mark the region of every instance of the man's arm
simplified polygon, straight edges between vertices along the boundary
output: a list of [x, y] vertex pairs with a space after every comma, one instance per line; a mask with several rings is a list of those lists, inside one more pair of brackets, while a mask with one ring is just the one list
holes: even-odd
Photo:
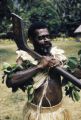
[[9, 87], [13, 87], [22, 85], [23, 83], [28, 81], [29, 79], [33, 77], [33, 75], [34, 75], [42, 68], [39, 66], [40, 65], [36, 66], [27, 70], [21, 71], [19, 71], [13, 74], [12, 75], [11, 79], [9, 78], [7, 78], [6, 83], [7, 86]]
[[[19, 71], [15, 73], [13, 73], [11, 78], [7, 78], [6, 83], [7, 86], [10, 87], [19, 86], [26, 82], [31, 78], [38, 72], [48, 66], [51, 67], [53, 64], [48, 64], [52, 62], [49, 62], [53, 59], [52, 58], [44, 56], [43, 58], [42, 56], [42, 58], [37, 66], [36, 66], [32, 68], [26, 69], [28, 70]], [[55, 64], [57, 63], [53, 63]]]

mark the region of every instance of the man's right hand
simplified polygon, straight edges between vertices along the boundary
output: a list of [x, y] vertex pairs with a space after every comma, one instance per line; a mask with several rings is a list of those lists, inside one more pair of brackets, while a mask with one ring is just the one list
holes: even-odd
[[58, 65], [60, 65], [60, 61], [55, 59], [51, 56], [43, 56], [41, 60], [40, 61], [39, 66], [38, 64], [39, 68], [43, 68], [47, 67], [51, 68], [49, 67], [54, 67]]

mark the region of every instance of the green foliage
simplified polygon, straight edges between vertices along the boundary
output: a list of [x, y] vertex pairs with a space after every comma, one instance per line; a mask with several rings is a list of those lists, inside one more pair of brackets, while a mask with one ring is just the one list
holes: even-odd
[[15, 64], [11, 65], [5, 62], [3, 64], [3, 70], [5, 75], [8, 75], [8, 78], [10, 78], [12, 74], [18, 71], [23, 70], [23, 67], [21, 65]]
[[[11, 80], [14, 73], [16, 73], [18, 71], [23, 71], [24, 69], [28, 69], [28, 68], [33, 66], [33, 64], [31, 62], [27, 61], [23, 61], [23, 63], [21, 64], [13, 64], [11, 65], [5, 62], [4, 64], [3, 62], [3, 68], [4, 74], [2, 78], [3, 79], [2, 83], [4, 83], [5, 80], [8, 81], [6, 80]], [[19, 88], [24, 91], [25, 91], [26, 87], [26, 83], [23, 85], [22, 85], [14, 87], [12, 85], [12, 92], [16, 92], [18, 89]], [[5, 79], [5, 78], [6, 78], [7, 79]]]
[[[80, 89], [70, 82], [67, 82], [67, 84], [65, 86], [66, 95], [70, 95], [68, 96], [70, 97], [74, 100], [72, 101], [79, 101], [80, 99], [80, 94], [79, 96]], [[76, 70], [74, 69], [79, 67], [80, 69], [81, 65], [81, 57], [80, 59], [81, 55], [81, 50], [78, 52], [79, 58], [73, 57], [69, 57], [68, 59], [67, 66], [68, 64], [67, 70], [71, 72], [69, 73], [72, 73]]]
[[81, 70], [81, 50], [79, 50], [78, 54], [80, 58], [79, 63], [79, 67]]
[[[11, 12], [14, 12], [19, 15], [25, 20], [27, 24], [27, 29], [31, 23], [32, 22], [37, 21], [41, 21], [41, 20], [46, 22], [48, 25], [52, 33], [58, 34], [60, 32], [64, 32], [66, 34], [71, 33], [71, 31], [73, 32], [76, 28], [75, 24], [76, 25], [80, 25], [77, 23], [81, 23], [79, 22], [81, 18], [80, 15], [81, 7], [81, 3], [80, 1], [72, 0], [71, 1], [67, 0], [12, 0], [14, 1], [7, 0], [7, 3], [6, 1], [4, 8], [5, 6], [5, 10], [3, 9], [4, 14], [6, 9], [7, 11], [7, 7]], [[3, 19], [0, 25], [0, 30], [1, 32], [5, 31], [5, 32], [9, 30], [10, 28], [11, 20], [8, 18], [5, 19], [5, 15], [4, 15]]]
[[68, 61], [68, 65], [72, 71], [74, 69], [78, 66], [78, 59], [75, 57], [69, 57]]
[[12, 66], [8, 63], [4, 62], [3, 65], [3, 70], [7, 69], [8, 68]]
[[34, 90], [33, 85], [29, 85], [27, 88], [27, 93], [28, 101], [31, 102], [33, 100], [34, 96]]
[[80, 89], [74, 85], [70, 82], [69, 81], [65, 87], [66, 95], [70, 95], [68, 96], [71, 97], [73, 101], [79, 101], [80, 99], [80, 94], [79, 96]]
[[79, 68], [81, 69], [81, 50], [79, 50], [78, 54], [78, 58], [76, 57], [69, 57], [68, 59], [68, 63], [67, 61], [68, 67], [69, 69], [73, 70], [78, 67]]

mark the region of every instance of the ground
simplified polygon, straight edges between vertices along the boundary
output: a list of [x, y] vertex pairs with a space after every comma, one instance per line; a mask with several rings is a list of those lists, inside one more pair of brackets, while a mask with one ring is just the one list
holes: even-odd
[[[11, 89], [7, 88], [4, 83], [3, 85], [0, 80], [0, 120], [22, 120], [22, 117], [23, 107], [26, 101], [26, 93], [23, 93], [20, 89], [18, 92], [14, 93], [11, 92]], [[71, 98], [65, 96], [63, 100], [64, 102], [64, 106], [66, 106], [66, 108], [72, 113], [72, 117], [73, 119], [71, 120], [81, 120], [81, 100], [78, 102], [73, 102], [71, 99]], [[81, 93], [80, 94], [81, 96]]]
[[[64, 106], [69, 110], [72, 115], [72, 120], [81, 120], [81, 100], [77, 101], [79, 102], [74, 102], [72, 99], [67, 96], [65, 96], [64, 99]], [[81, 97], [81, 93], [80, 91], [80, 95]]]
[[[6, 45], [5, 43], [5, 47], [3, 44], [0, 44], [0, 64], [1, 62], [0, 67], [0, 120], [22, 120], [22, 115], [23, 107], [27, 99], [26, 96], [26, 91], [25, 93], [20, 90], [19, 89], [16, 93], [12, 93], [11, 90], [12, 89], [7, 88], [5, 84], [2, 84], [2, 74], [3, 74], [1, 69], [2, 67], [2, 63], [6, 61], [12, 63], [14, 61], [15, 61], [16, 56], [14, 50], [16, 50], [16, 46], [14, 45]], [[69, 110], [72, 114], [72, 118], [74, 118], [71, 120], [81, 120], [81, 100], [78, 102], [73, 102], [71, 99], [71, 98], [64, 96], [63, 100], [64, 102], [64, 106], [69, 109]], [[70, 44], [69, 44], [70, 50], [69, 48], [70, 52], [68, 52], [68, 54], [73, 50], [73, 51], [75, 50], [75, 52], [72, 52], [72, 53], [76, 54], [75, 53], [76, 52], [77, 54], [78, 48], [77, 50], [78, 47], [77, 46], [76, 49], [74, 49], [75, 47], [75, 46], [76, 45], [72, 46], [74, 44], [72, 43]], [[65, 46], [68, 44], [62, 46], [66, 47], [64, 48], [67, 49], [68, 49], [68, 46]], [[78, 43], [77, 43], [79, 46], [80, 49], [81, 47], [80, 48], [81, 44], [80, 42], [80, 44]], [[12, 57], [12, 53], [13, 55], [15, 57]], [[81, 97], [81, 93], [80, 91], [80, 95]], [[71, 44], [72, 47], [70, 47]], [[7, 51], [6, 49], [7, 47]], [[63, 43], [64, 45], [64, 42]]]

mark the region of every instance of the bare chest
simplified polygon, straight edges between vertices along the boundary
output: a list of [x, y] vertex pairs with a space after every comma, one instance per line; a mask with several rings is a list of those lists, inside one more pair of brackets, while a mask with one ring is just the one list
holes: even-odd
[[53, 106], [57, 104], [61, 101], [62, 97], [62, 96], [61, 81], [59, 79], [55, 78], [52, 78], [48, 79], [48, 81], [46, 81], [41, 85], [43, 86], [41, 86], [37, 89], [35, 91], [33, 102], [35, 104], [39, 104], [42, 99], [42, 106], [46, 107], [47, 105], [47, 107], [51, 105], [50, 104]]

